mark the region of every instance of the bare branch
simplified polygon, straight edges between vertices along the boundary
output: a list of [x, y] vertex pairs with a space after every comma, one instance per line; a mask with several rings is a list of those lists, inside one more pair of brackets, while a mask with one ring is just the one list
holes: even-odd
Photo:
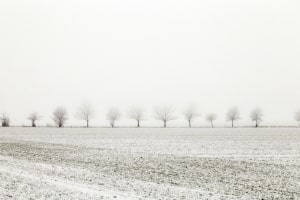
[[3, 113], [1, 117], [0, 118], [0, 119], [2, 123], [2, 127], [9, 127], [10, 125], [10, 119], [8, 115], [9, 114]]
[[192, 127], [192, 121], [196, 118], [200, 116], [200, 115], [195, 107], [191, 105], [192, 106], [187, 107], [187, 108], [183, 113], [185, 119], [187, 120], [189, 127]]
[[173, 120], [177, 119], [176, 118], [174, 115], [174, 111], [172, 107], [173, 106], [160, 106], [162, 107], [157, 107], [154, 112], [154, 115], [155, 119], [162, 121], [164, 124], [163, 128], [167, 126], [167, 122]]
[[63, 107], [58, 107], [53, 113], [53, 120], [58, 127], [63, 127], [65, 123], [68, 119], [68, 117], [67, 110]]
[[83, 102], [85, 103], [82, 103], [78, 110], [78, 113], [77, 111], [76, 117], [79, 119], [85, 120], [86, 122], [86, 127], [89, 127], [89, 123], [90, 121], [94, 116], [94, 110], [92, 106], [92, 105], [87, 102]]
[[143, 109], [139, 107], [134, 107], [130, 109], [128, 114], [129, 118], [134, 119], [132, 120], [136, 120], [137, 124], [137, 127], [140, 127], [140, 122], [144, 120], [145, 120], [145, 116], [144, 112], [145, 113]]
[[211, 127], [213, 128], [214, 126], [213, 121], [217, 119], [217, 115], [214, 113], [210, 113], [206, 115], [206, 120], [211, 123]]
[[33, 112], [29, 114], [31, 115], [28, 116], [28, 120], [30, 120], [32, 125], [32, 127], [36, 127], [36, 121], [40, 120], [42, 117], [43, 116], [40, 116], [37, 112]]
[[240, 119], [239, 109], [236, 107], [232, 107], [227, 113], [227, 121], [231, 121], [232, 123], [232, 127], [234, 127], [234, 121], [236, 121]]
[[114, 128], [115, 126], [115, 122], [119, 120], [120, 120], [121, 116], [121, 113], [118, 108], [110, 108], [107, 113], [106, 115], [107, 119], [110, 123], [111, 127]]
[[252, 111], [250, 115], [251, 120], [254, 121], [255, 121], [255, 127], [258, 127], [260, 122], [262, 121], [263, 113], [261, 109], [260, 108], [256, 108], [253, 110]]

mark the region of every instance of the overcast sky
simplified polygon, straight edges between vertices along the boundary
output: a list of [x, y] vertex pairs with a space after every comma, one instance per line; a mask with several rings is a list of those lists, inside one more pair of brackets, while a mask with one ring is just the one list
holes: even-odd
[[[239, 106], [242, 118], [238, 125], [251, 125], [249, 118], [250, 110], [258, 106], [264, 110], [264, 124], [269, 125], [297, 125], [292, 116], [300, 107], [300, 0], [211, 0], [207, 1], [191, 0], [153, 0], [149, 1], [135, 0], [111, 0], [107, 1], [91, 0], [0, 0], [0, 111], [9, 113], [12, 123], [17, 125], [30, 124], [27, 118], [29, 111], [39, 111], [44, 117], [40, 124], [52, 123], [51, 114], [56, 106], [65, 105], [72, 119], [68, 124], [85, 125], [81, 121], [74, 119], [74, 114], [82, 101], [90, 101], [95, 107], [97, 114], [91, 125], [109, 125], [105, 120], [105, 112], [111, 106], [119, 106], [126, 118], [126, 109], [133, 105], [142, 105], [147, 109], [148, 117], [147, 125], [161, 125], [151, 119], [154, 106], [162, 104], [171, 104], [177, 109], [179, 117], [183, 108], [191, 103], [198, 105], [202, 117], [194, 123], [198, 125], [208, 125], [203, 118], [207, 112], [216, 112], [219, 117], [217, 121], [218, 125], [231, 125], [225, 122], [225, 114], [231, 106]], [[172, 124], [184, 125], [184, 121], [180, 118]], [[134, 124], [134, 122], [123, 120], [121, 124]]]

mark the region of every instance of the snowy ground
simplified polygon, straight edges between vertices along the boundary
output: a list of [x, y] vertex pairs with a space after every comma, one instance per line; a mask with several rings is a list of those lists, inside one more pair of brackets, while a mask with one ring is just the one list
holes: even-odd
[[92, 129], [20, 128], [0, 128], [0, 199], [300, 199], [300, 129], [245, 129], [157, 129]]

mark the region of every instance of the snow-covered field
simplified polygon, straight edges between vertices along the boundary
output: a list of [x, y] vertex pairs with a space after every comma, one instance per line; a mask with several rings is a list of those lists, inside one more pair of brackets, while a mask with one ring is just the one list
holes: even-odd
[[233, 129], [191, 129], [169, 128], [163, 129], [155, 128], [127, 129], [123, 128], [109, 129], [100, 129], [92, 128], [88, 129], [70, 128], [59, 129], [53, 128], [0, 128], [0, 199], [300, 199], [300, 129], [285, 128]]

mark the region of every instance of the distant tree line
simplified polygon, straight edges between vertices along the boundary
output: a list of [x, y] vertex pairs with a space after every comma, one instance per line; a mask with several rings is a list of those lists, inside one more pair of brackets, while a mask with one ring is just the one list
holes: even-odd
[[[157, 120], [162, 122], [162, 127], [167, 127], [167, 123], [178, 118], [175, 114], [175, 110], [172, 106], [164, 105], [155, 108], [153, 112], [153, 118]], [[83, 102], [80, 106], [75, 116], [77, 118], [85, 121], [86, 127], [90, 127], [90, 121], [94, 118], [95, 114], [93, 106], [87, 102]], [[60, 106], [55, 109], [52, 114], [52, 119], [54, 123], [57, 127], [64, 127], [69, 117], [67, 110], [65, 107]], [[141, 123], [146, 120], [145, 110], [141, 107], [133, 107], [129, 109], [127, 114], [129, 118], [136, 121], [136, 127], [141, 127]], [[188, 106], [182, 113], [183, 116], [187, 123], [187, 127], [192, 127], [193, 123], [200, 115], [200, 114], [195, 106]], [[121, 119], [121, 113], [119, 109], [115, 107], [111, 107], [106, 114], [106, 118], [112, 128], [116, 127], [116, 123]], [[231, 107], [226, 114], [226, 120], [230, 122], [231, 127], [235, 127], [235, 122], [241, 119], [239, 109], [236, 107]], [[253, 122], [255, 127], [259, 127], [263, 119], [263, 111], [259, 108], [254, 108], [250, 113], [250, 118]], [[33, 112], [29, 114], [28, 119], [31, 123], [31, 127], [36, 127], [38, 121], [42, 119], [42, 116], [37, 112]], [[6, 113], [0, 114], [0, 120], [2, 127], [10, 127], [10, 116]], [[218, 117], [216, 113], [208, 113], [205, 117], [206, 121], [210, 124], [211, 128], [214, 128], [214, 122]], [[300, 110], [294, 114], [294, 119], [300, 124]]]

